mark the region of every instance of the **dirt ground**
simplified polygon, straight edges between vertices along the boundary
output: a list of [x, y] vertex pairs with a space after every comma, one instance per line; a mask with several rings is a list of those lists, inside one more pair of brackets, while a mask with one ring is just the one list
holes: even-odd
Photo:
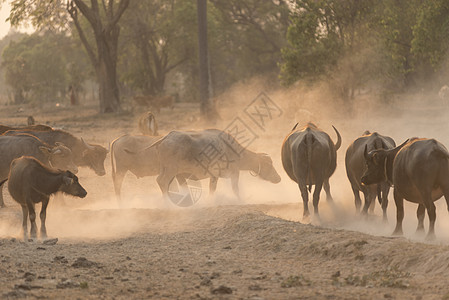
[[[438, 103], [436, 107], [421, 107], [418, 102], [393, 105], [382, 114], [367, 102], [369, 113], [363, 110], [354, 113], [354, 117], [338, 116], [335, 109], [324, 106], [312, 108], [311, 101], [303, 98], [303, 110], [288, 105], [299, 96], [273, 92], [270, 96], [283, 111], [277, 116], [273, 116], [267, 128], [253, 128], [258, 137], [249, 149], [270, 154], [282, 181], [275, 185], [242, 173], [240, 180], [242, 200], [237, 200], [232, 194], [228, 180], [220, 180], [214, 199], [207, 198], [207, 181], [202, 182], [204, 195], [196, 205], [184, 209], [163, 201], [153, 176], [137, 179], [132, 173], [126, 176], [122, 189], [123, 201], [119, 204], [114, 197], [109, 154], [105, 162], [107, 175], [98, 178], [90, 169], [81, 168], [78, 177], [89, 194], [83, 199], [65, 197], [64, 203], [51, 199], [47, 216], [47, 229], [50, 240], [29, 242], [21, 239], [21, 209], [4, 190], [6, 208], [0, 210], [0, 298], [105, 299], [428, 299], [449, 299], [449, 216], [444, 200], [438, 200], [436, 230], [437, 240], [429, 242], [414, 233], [417, 223], [415, 214], [416, 206], [407, 203], [403, 237], [390, 237], [395, 224], [395, 208], [391, 196], [388, 211], [389, 223], [382, 223], [379, 204], [368, 218], [355, 215], [354, 201], [344, 169], [344, 153], [350, 142], [367, 129], [390, 135], [398, 142], [410, 136], [435, 137], [448, 146], [446, 105]], [[340, 130], [344, 143], [339, 152], [337, 171], [330, 180], [335, 202], [332, 206], [322, 199], [320, 205], [321, 219], [302, 220], [302, 203], [297, 187], [285, 174], [280, 163], [280, 145], [296, 121], [314, 120], [335, 139], [332, 124]], [[27, 115], [33, 115], [36, 121], [64, 129], [90, 142], [108, 146], [113, 139], [127, 133], [137, 134], [136, 119], [142, 109], [115, 115], [97, 115], [96, 106], [86, 104], [80, 107], [48, 104], [40, 106], [1, 106], [0, 124], [25, 125]], [[166, 133], [174, 129], [197, 129], [206, 127], [199, 116], [197, 104], [178, 103], [173, 110], [163, 109], [158, 116], [160, 131]], [[236, 116], [245, 121], [244, 107], [258, 94], [258, 88], [252, 87], [237, 95], [230, 92], [219, 110], [222, 118], [213, 126], [224, 129]]]

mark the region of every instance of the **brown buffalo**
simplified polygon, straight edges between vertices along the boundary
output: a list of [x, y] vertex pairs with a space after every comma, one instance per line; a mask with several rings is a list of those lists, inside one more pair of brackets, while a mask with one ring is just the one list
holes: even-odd
[[345, 157], [346, 173], [351, 185], [352, 190], [354, 194], [355, 200], [356, 211], [359, 212], [361, 206], [360, 191], [364, 194], [365, 202], [362, 212], [366, 215], [370, 206], [372, 211], [374, 208], [375, 198], [378, 194], [378, 200], [382, 207], [384, 221], [387, 221], [387, 215], [388, 197], [390, 186], [386, 181], [370, 185], [362, 185], [361, 178], [366, 168], [364, 156], [364, 150], [366, 146], [369, 151], [380, 149], [384, 149], [386, 150], [394, 148], [396, 145], [392, 138], [378, 134], [377, 132], [371, 133], [368, 130], [364, 135], [356, 139], [347, 149]]
[[46, 238], [47, 235], [45, 223], [46, 219], [46, 209], [51, 195], [59, 191], [64, 193], [83, 198], [88, 194], [83, 187], [79, 184], [78, 179], [72, 172], [52, 169], [45, 166], [36, 159], [32, 157], [28, 157], [24, 156], [14, 160], [11, 164], [11, 167], [8, 178], [0, 183], [1, 186], [7, 180], [9, 180], [8, 189], [13, 199], [21, 205], [23, 214], [23, 221], [22, 225], [23, 229], [24, 240], [27, 240], [27, 224], [28, 214], [31, 224], [30, 234], [31, 238], [36, 238], [36, 221], [35, 204], [42, 202], [42, 206], [40, 214], [41, 224], [40, 234], [41, 238]]
[[[332, 197], [330, 191], [329, 179], [336, 169], [337, 150], [341, 147], [341, 137], [337, 129], [333, 127], [337, 135], [338, 140], [335, 145], [328, 134], [321, 130], [313, 123], [309, 123], [301, 129], [296, 129], [298, 124], [295, 125], [291, 132], [285, 139], [282, 146], [281, 155], [283, 167], [290, 178], [298, 184], [303, 201], [304, 208], [303, 217], [307, 217], [309, 214], [308, 203], [311, 186], [315, 185], [313, 196], [314, 213], [318, 216], [318, 206], [320, 193], [323, 186], [327, 196], [327, 201], [332, 201]], [[309, 185], [309, 191], [306, 189]]]
[[397, 209], [397, 223], [393, 235], [402, 235], [402, 223], [404, 215], [403, 199], [418, 204], [417, 216], [418, 220], [418, 224], [417, 231], [423, 231], [424, 227], [423, 223], [425, 210], [427, 210], [430, 222], [427, 238], [431, 239], [434, 238], [434, 226], [436, 218], [436, 208], [434, 202], [444, 195], [449, 208], [449, 154], [446, 148], [440, 143], [434, 139], [422, 139], [414, 138], [405, 142], [396, 148], [389, 150], [374, 150], [369, 152], [365, 146], [365, 157], [367, 168], [361, 180], [362, 183], [367, 185], [387, 181], [394, 186], [394, 198]]

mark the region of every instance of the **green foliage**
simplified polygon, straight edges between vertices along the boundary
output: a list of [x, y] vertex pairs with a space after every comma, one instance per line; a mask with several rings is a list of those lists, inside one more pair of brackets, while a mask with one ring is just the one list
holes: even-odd
[[449, 2], [442, 0], [438, 0], [434, 1], [427, 1], [423, 3], [416, 17], [416, 22], [413, 27], [412, 51], [418, 58], [422, 58], [432, 65], [432, 67], [437, 68], [441, 65], [446, 58], [449, 47], [449, 41], [447, 37], [449, 36]]
[[288, 46], [282, 49], [281, 79], [285, 85], [289, 85], [301, 79], [316, 81], [322, 79], [333, 81], [343, 98], [347, 98], [353, 95], [355, 88], [361, 85], [361, 79], [369, 66], [367, 54], [371, 46], [375, 45], [375, 41], [371, 38], [369, 25], [372, 18], [373, 7], [375, 2], [367, 0], [363, 1], [351, 0], [295, 0], [291, 18], [291, 24], [287, 33]]
[[342, 98], [347, 99], [352, 97], [354, 89], [360, 89], [373, 82], [382, 85], [386, 90], [399, 91], [406, 88], [416, 86], [435, 75], [448, 64], [447, 56], [449, 48], [448, 36], [449, 32], [449, 2], [442, 0], [433, 1], [407, 0], [359, 1], [352, 0], [295, 0], [291, 16], [291, 24], [288, 30], [288, 46], [282, 49], [281, 79], [287, 86], [299, 80], [314, 80], [325, 79], [332, 86], [340, 88]]
[[[81, 68], [86, 69], [86, 64], [79, 54], [80, 49], [74, 46], [66, 35], [47, 33], [42, 35], [38, 34], [26, 35], [19, 41], [11, 41], [9, 45], [4, 49], [2, 56], [2, 67], [4, 71], [6, 83], [12, 88], [16, 102], [31, 101], [51, 101], [60, 100], [65, 97], [65, 93], [69, 84], [73, 84], [73, 81], [81, 82], [86, 78]], [[73, 60], [78, 57], [77, 61]]]
[[277, 73], [281, 54], [280, 49], [286, 45], [286, 35], [288, 26], [289, 8], [285, 1], [263, 0], [211, 0], [208, 25], [211, 68], [214, 86], [219, 91], [224, 90], [235, 82], [258, 74]]

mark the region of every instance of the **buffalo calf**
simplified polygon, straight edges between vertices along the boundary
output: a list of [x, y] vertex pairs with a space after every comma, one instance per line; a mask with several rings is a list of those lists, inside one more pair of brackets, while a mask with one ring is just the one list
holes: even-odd
[[368, 151], [379, 149], [386, 149], [386, 150], [394, 148], [396, 145], [392, 138], [378, 134], [377, 132], [371, 133], [367, 131], [360, 137], [350, 144], [346, 152], [345, 161], [347, 177], [349, 179], [354, 196], [357, 214], [360, 210], [361, 204], [360, 191], [364, 194], [365, 202], [362, 212], [363, 214], [367, 214], [369, 207], [371, 211], [374, 210], [375, 199], [377, 195], [383, 211], [383, 220], [387, 222], [387, 215], [388, 197], [390, 185], [385, 181], [370, 185], [363, 185], [361, 182], [361, 178], [366, 168], [364, 156], [364, 150], [366, 146]]
[[[29, 215], [31, 225], [30, 234], [31, 238], [36, 238], [36, 221], [35, 204], [42, 201], [42, 208], [40, 213], [41, 225], [40, 234], [41, 238], [46, 238], [47, 234], [45, 225], [46, 215], [46, 209], [49, 202], [49, 196], [59, 191], [64, 193], [83, 198], [87, 195], [86, 191], [80, 184], [76, 175], [69, 171], [64, 171], [52, 169], [45, 166], [36, 159], [32, 157], [23, 156], [12, 161], [8, 180], [9, 180], [8, 189], [13, 199], [21, 205], [23, 214], [23, 221], [22, 225], [25, 242], [27, 239], [27, 220]], [[1, 185], [7, 180], [4, 180]]]

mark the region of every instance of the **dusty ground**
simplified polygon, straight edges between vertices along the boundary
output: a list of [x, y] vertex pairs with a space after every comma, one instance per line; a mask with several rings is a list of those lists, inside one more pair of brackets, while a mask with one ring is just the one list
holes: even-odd
[[[108, 174], [99, 178], [89, 169], [80, 169], [80, 181], [89, 193], [85, 199], [66, 198], [64, 203], [50, 202], [47, 218], [47, 228], [50, 240], [58, 237], [57, 244], [48, 244], [44, 241], [25, 242], [20, 239], [21, 209], [4, 190], [7, 208], [0, 210], [0, 298], [137, 299], [357, 299], [449, 299], [447, 280], [449, 272], [449, 218], [444, 200], [438, 201], [436, 234], [438, 239], [430, 243], [413, 233], [416, 223], [415, 206], [406, 204], [405, 238], [390, 238], [394, 223], [395, 209], [392, 203], [389, 208], [389, 224], [381, 223], [379, 205], [368, 219], [355, 216], [353, 200], [343, 166], [344, 152], [349, 143], [366, 129], [376, 130], [392, 136], [399, 142], [412, 135], [436, 137], [447, 145], [445, 106], [430, 110], [416, 105], [404, 112], [401, 107], [393, 107], [394, 111], [381, 116], [361, 114], [354, 118], [338, 117], [331, 112], [320, 114], [321, 110], [311, 111], [315, 119], [323, 120], [318, 124], [336, 138], [329, 125], [333, 124], [341, 131], [344, 141], [339, 154], [338, 169], [330, 181], [336, 205], [320, 202], [321, 220], [312, 219], [311, 224], [301, 223], [302, 205], [295, 184], [287, 179], [280, 165], [280, 146], [284, 137], [294, 124], [295, 114], [287, 109], [279, 94], [272, 94], [284, 110], [283, 118], [273, 119], [269, 130], [257, 132], [259, 137], [250, 148], [269, 153], [283, 179], [278, 185], [263, 182], [244, 173], [241, 177], [242, 201], [237, 201], [230, 191], [230, 185], [226, 180], [220, 181], [216, 198], [211, 200], [203, 197], [197, 205], [189, 208], [177, 208], [163, 201], [153, 178], [136, 179], [132, 174], [126, 177], [123, 187], [123, 203], [117, 203], [113, 194], [109, 155], [105, 163]], [[92, 142], [107, 146], [114, 138], [126, 133], [136, 133], [136, 113], [105, 116], [97, 116], [95, 105], [72, 108], [47, 105], [42, 107], [22, 106], [3, 106], [0, 112], [0, 123], [16, 125], [23, 124], [30, 113], [37, 121], [65, 129]], [[205, 126], [198, 119], [197, 108], [194, 104], [178, 104], [173, 111], [163, 109], [158, 120], [163, 134], [172, 129], [200, 128]], [[241, 111], [231, 110], [231, 105], [223, 109], [224, 118], [215, 125], [223, 129], [234, 116], [244, 116]], [[257, 94], [249, 88], [242, 101], [249, 101]]]

